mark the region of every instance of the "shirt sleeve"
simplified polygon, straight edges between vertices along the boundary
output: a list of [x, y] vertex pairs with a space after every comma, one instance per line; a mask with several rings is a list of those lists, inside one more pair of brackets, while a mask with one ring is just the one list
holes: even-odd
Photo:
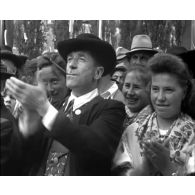
[[48, 107], [47, 113], [43, 116], [42, 121], [42, 122], [46, 129], [49, 129], [47, 130], [51, 131], [56, 118], [58, 114], [57, 108], [56, 110], [50, 103], [49, 109]]

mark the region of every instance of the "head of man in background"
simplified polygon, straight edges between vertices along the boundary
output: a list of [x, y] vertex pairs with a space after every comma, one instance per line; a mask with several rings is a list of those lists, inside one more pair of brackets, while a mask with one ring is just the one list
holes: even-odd
[[126, 74], [127, 69], [125, 65], [122, 63], [120, 63], [116, 65], [114, 72], [112, 76], [112, 80], [115, 81], [118, 86], [118, 87], [121, 91], [123, 86], [125, 76]]
[[116, 50], [117, 64], [117, 65], [120, 64], [120, 66], [124, 66], [127, 70], [128, 69], [130, 65], [129, 62], [129, 58], [126, 54], [131, 51], [129, 51], [129, 50], [123, 47], [118, 47]]
[[37, 60], [37, 80], [38, 84], [41, 83], [45, 86], [50, 103], [57, 109], [60, 109], [64, 101], [66, 96], [69, 94], [69, 90], [66, 86], [66, 63], [63, 59], [58, 53], [52, 52], [48, 52], [43, 55], [38, 57]]
[[149, 36], [144, 34], [140, 35], [135, 35], [133, 38], [131, 46], [131, 50], [126, 55], [129, 57], [130, 61], [130, 66], [135, 65], [143, 65], [145, 66], [150, 58], [156, 53], [158, 52], [157, 50], [153, 49], [152, 44], [152, 42]]

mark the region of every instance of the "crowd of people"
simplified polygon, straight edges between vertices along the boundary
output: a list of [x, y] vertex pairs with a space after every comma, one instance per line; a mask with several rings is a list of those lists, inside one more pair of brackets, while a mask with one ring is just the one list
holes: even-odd
[[171, 48], [164, 52], [153, 48], [150, 36], [143, 34], [134, 36], [130, 50], [120, 47], [115, 50], [109, 43], [92, 34], [84, 33], [74, 38], [62, 41], [57, 44], [57, 52], [47, 52], [32, 60], [36, 69], [31, 83], [27, 81], [27, 77], [20, 74], [28, 57], [13, 54], [11, 48], [7, 46], [1, 46], [1, 169], [1, 175], [56, 176], [150, 176], [180, 176], [195, 175], [195, 82], [194, 78], [195, 50], [188, 50], [182, 47]]

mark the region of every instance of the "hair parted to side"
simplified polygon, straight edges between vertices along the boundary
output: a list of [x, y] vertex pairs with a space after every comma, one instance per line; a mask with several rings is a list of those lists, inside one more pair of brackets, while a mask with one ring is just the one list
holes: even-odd
[[170, 74], [176, 77], [180, 86], [186, 91], [186, 94], [184, 99], [182, 103], [182, 107], [181, 108], [182, 112], [187, 113], [188, 108], [189, 104], [189, 100], [192, 92], [192, 76], [189, 71], [187, 66], [188, 65], [184, 63], [182, 59], [172, 54], [159, 53], [155, 55], [148, 61], [149, 72], [150, 71], [152, 75], [160, 74], [165, 73]]

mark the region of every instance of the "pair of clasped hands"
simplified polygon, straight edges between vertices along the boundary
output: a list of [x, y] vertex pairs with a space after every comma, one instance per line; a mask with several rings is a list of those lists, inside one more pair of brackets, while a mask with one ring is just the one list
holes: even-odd
[[21, 104], [23, 108], [23, 113], [19, 121], [19, 124], [20, 130], [23, 134], [25, 136], [32, 134], [35, 130], [37, 125], [37, 120], [44, 116], [46, 114], [50, 104], [49, 103], [45, 89], [43, 85], [42, 84], [36, 85], [38, 86], [31, 85], [20, 80], [14, 77], [10, 77], [10, 78], [6, 80], [6, 87], [10, 92]]

